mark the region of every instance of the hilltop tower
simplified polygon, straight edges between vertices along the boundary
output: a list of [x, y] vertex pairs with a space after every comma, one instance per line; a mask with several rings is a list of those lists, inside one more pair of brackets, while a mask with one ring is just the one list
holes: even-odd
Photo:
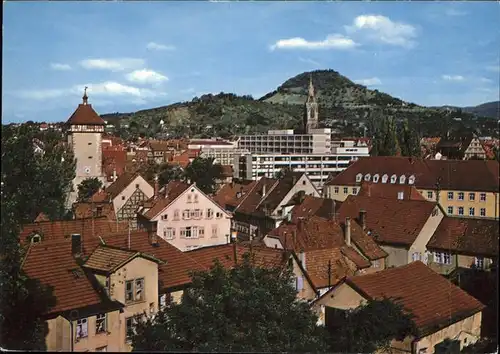
[[98, 177], [104, 184], [105, 180], [102, 171], [102, 135], [104, 132], [105, 123], [101, 117], [96, 113], [89, 103], [88, 105], [87, 86], [84, 91], [83, 99], [83, 103], [79, 104], [77, 108], [67, 122], [68, 128], [68, 143], [71, 147], [76, 161], [76, 175], [73, 181], [73, 192], [70, 194], [68, 202], [69, 206], [75, 202], [78, 192], [77, 187], [84, 179]]
[[318, 126], [318, 104], [316, 99], [314, 87], [312, 81], [312, 74], [310, 77], [308, 92], [308, 97], [305, 104], [305, 116], [304, 118], [305, 132], [309, 134], [311, 129], [316, 129]]

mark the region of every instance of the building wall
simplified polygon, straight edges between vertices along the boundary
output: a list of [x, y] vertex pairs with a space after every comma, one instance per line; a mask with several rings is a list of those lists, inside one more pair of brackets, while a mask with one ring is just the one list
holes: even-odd
[[[294, 195], [301, 191], [303, 191], [306, 195], [310, 195], [316, 197], [320, 196], [314, 185], [310, 181], [305, 174], [300, 177], [292, 188], [283, 199], [279, 204], [275, 210], [273, 211], [273, 215], [280, 215], [280, 211], [282, 211], [283, 206], [287, 204], [291, 199]], [[281, 212], [281, 216], [286, 216], [286, 213]]]
[[[71, 138], [74, 156], [76, 160], [76, 177], [83, 177], [84, 179], [90, 177], [100, 177], [102, 174], [102, 152], [101, 148], [102, 134], [101, 132], [78, 133], [74, 132]], [[86, 166], [90, 168], [90, 172], [88, 174], [85, 170]]]
[[[76, 319], [73, 323], [73, 351], [94, 351], [98, 348], [106, 347], [107, 351], [124, 351], [124, 342], [121, 341], [121, 330], [120, 315], [119, 311], [107, 312], [107, 323], [106, 332], [100, 333], [96, 333], [96, 316], [91, 316], [87, 318], [87, 325], [88, 337], [76, 339], [76, 332], [77, 324]], [[49, 329], [46, 339], [47, 351], [71, 351], [71, 330], [70, 321], [60, 315], [58, 317], [47, 321]]]
[[388, 255], [386, 259], [385, 265], [387, 268], [392, 267], [396, 267], [404, 265], [408, 263], [408, 255], [409, 253], [407, 249], [402, 247], [389, 246], [385, 245], [379, 245]]
[[426, 246], [429, 241], [440, 223], [444, 216], [444, 215], [440, 208], [437, 205], [422, 228], [419, 234], [411, 246], [408, 252], [408, 256], [407, 263], [413, 262], [415, 253], [418, 258], [416, 259], [424, 261], [424, 263], [428, 263], [425, 259]]
[[154, 193], [154, 189], [142, 176], [138, 176], [113, 200], [114, 209], [116, 214], [122, 208], [136, 190], [137, 189], [136, 185], [138, 184], [141, 191], [145, 194], [148, 199], [152, 197]]
[[[461, 345], [460, 348], [471, 344], [478, 340], [480, 336], [482, 313], [478, 311], [478, 313], [453, 324], [438, 331], [419, 340], [416, 345], [416, 350], [417, 354], [420, 349], [427, 348], [425, 352], [426, 354], [430, 354], [434, 353], [434, 346], [448, 338], [452, 339], [458, 337], [462, 337]], [[469, 336], [463, 336], [464, 332], [470, 334]], [[467, 337], [467, 344], [462, 340]]]
[[[292, 256], [293, 263], [292, 267], [293, 273], [296, 279], [301, 276], [303, 280], [303, 288], [297, 292], [297, 298], [307, 300], [311, 300], [316, 299], [317, 295], [314, 289], [309, 283], [306, 278], [305, 274], [302, 271], [296, 260]], [[305, 268], [307, 268], [307, 258], [306, 261]]]
[[[148, 315], [152, 315], [151, 308], [155, 314], [158, 310], [158, 264], [145, 258], [137, 257], [110, 275], [110, 294], [111, 298], [125, 304], [124, 312], [120, 314], [120, 321], [122, 325], [120, 331], [120, 342], [124, 344], [125, 350], [130, 352], [131, 348], [126, 339], [126, 318], [145, 313]], [[126, 281], [138, 279], [144, 277], [144, 293], [143, 300], [129, 303], [125, 302], [125, 291]]]
[[[158, 226], [157, 231], [158, 235], [182, 251], [186, 251], [194, 248], [201, 247], [224, 244], [228, 243], [231, 230], [231, 217], [220, 207], [196, 188], [192, 185], [166, 209], [153, 220], [158, 222]], [[195, 227], [204, 229], [204, 235], [190, 238], [181, 237], [181, 229], [187, 227]], [[203, 214], [198, 218], [183, 219], [183, 210], [200, 209]], [[175, 230], [175, 235], [171, 238], [168, 237], [168, 228]], [[211, 209], [213, 213], [212, 217], [208, 218], [207, 213], [207, 209]], [[178, 211], [178, 219], [175, 218], [175, 211]], [[167, 215], [167, 220], [162, 219], [163, 215]], [[217, 213], [220, 213], [220, 218], [217, 217]], [[188, 201], [191, 197], [191, 202]]]

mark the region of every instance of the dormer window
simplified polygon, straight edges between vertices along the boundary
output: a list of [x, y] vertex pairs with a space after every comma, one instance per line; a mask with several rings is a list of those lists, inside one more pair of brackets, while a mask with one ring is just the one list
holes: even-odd
[[412, 175], [409, 177], [408, 183], [411, 185], [413, 185], [415, 182], [415, 177], [416, 176]]
[[404, 184], [406, 180], [406, 176], [405, 175], [401, 175], [403, 176], [400, 176], [400, 181], [399, 179], [400, 184]]
[[366, 174], [364, 178], [365, 181], [370, 181], [371, 177], [371, 175], [370, 174]]
[[385, 173], [382, 177], [382, 183], [387, 183], [388, 177], [387, 173], [386, 175]]
[[40, 243], [41, 241], [41, 236], [38, 234], [36, 234], [32, 236], [31, 242], [34, 243]]
[[378, 183], [379, 179], [379, 175], [377, 174], [376, 173], [373, 177], [373, 181], [374, 183]]
[[360, 173], [356, 175], [356, 182], [361, 182], [363, 177], [364, 176]]
[[393, 183], [396, 183], [397, 177], [394, 173], [391, 177], [391, 181], [389, 182]]

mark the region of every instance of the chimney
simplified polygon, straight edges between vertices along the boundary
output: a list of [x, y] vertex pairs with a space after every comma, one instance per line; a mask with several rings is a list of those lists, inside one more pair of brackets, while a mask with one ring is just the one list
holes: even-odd
[[159, 193], [159, 180], [158, 175], [155, 175], [154, 182], [154, 197], [158, 197]]
[[262, 189], [262, 197], [265, 197], [266, 193], [266, 185], [264, 181]]
[[345, 228], [344, 232], [345, 236], [345, 242], [349, 247], [351, 244], [351, 222], [350, 217], [346, 217], [345, 222]]
[[114, 183], [117, 179], [116, 168], [113, 168], [113, 181]]
[[292, 186], [294, 186], [296, 184], [297, 180], [295, 175], [293, 175], [292, 178]]
[[363, 230], [367, 229], [366, 228], [366, 211], [363, 209], [362, 208], [359, 212], [359, 223]]
[[72, 248], [71, 250], [73, 257], [82, 253], [82, 248], [81, 235], [79, 234], [73, 234], [71, 235], [71, 239], [72, 245], [71, 243]]
[[299, 254], [299, 262], [300, 260], [302, 267], [305, 269], [303, 270], [307, 270], [306, 265], [306, 256], [304, 251], [301, 251]]
[[303, 218], [301, 217], [299, 217], [297, 221], [297, 229], [301, 231], [303, 227]]
[[156, 232], [151, 232], [150, 235], [150, 241], [152, 246], [157, 246], [159, 245], [157, 237], [158, 237]]

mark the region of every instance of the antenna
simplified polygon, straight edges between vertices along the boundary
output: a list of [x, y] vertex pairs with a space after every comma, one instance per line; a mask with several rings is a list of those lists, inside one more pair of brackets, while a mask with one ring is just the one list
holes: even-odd
[[331, 264], [331, 260], [329, 260], [328, 263], [327, 273], [328, 275], [328, 288], [331, 288], [331, 277], [332, 273]]

